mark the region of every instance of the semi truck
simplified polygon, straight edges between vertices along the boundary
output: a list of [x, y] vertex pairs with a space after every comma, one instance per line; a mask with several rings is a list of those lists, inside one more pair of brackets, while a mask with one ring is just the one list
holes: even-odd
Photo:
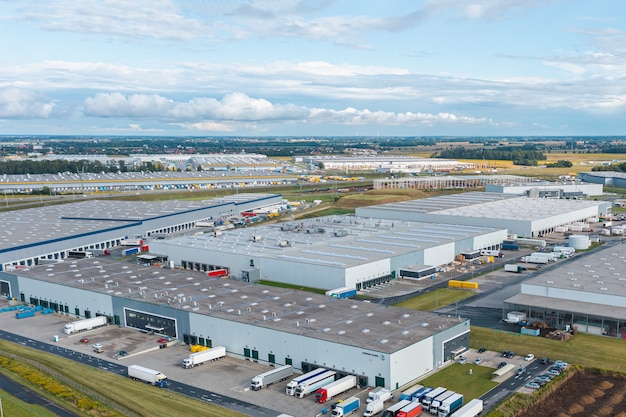
[[360, 405], [360, 399], [357, 397], [351, 397], [347, 399], [336, 404], [333, 409], [331, 415], [334, 417], [341, 417], [349, 415], [355, 412], [359, 409]]
[[420, 415], [422, 411], [422, 404], [417, 402], [411, 402], [400, 410], [399, 411], [396, 415], [396, 417], [415, 417]]
[[527, 256], [536, 257], [541, 257], [541, 256], [545, 257], [549, 260], [547, 261], [553, 262], [557, 260], [559, 256], [559, 252], [534, 252]]
[[363, 415], [365, 417], [371, 417], [383, 411], [385, 406], [384, 407], [384, 402], [380, 400], [375, 400], [368, 403], [367, 404], [366, 409]]
[[70, 334], [75, 333], [84, 330], [89, 330], [98, 327], [103, 326], [107, 324], [107, 316], [96, 316], [96, 317], [80, 320], [74, 322], [68, 323], [64, 325], [64, 334]]
[[354, 288], [341, 287], [343, 288], [340, 288], [329, 290], [325, 292], [325, 295], [330, 296], [336, 298], [352, 298], [356, 296], [358, 291]]
[[399, 411], [404, 407], [410, 404], [412, 402], [408, 400], [400, 400], [395, 404], [387, 408], [382, 415], [382, 417], [396, 417]]
[[394, 396], [391, 390], [387, 389], [383, 387], [377, 387], [368, 393], [368, 397], [367, 397], [366, 401], [369, 402], [380, 400], [384, 402], [390, 400]]
[[425, 409], [427, 410], [429, 409], [431, 404], [434, 399], [443, 393], [447, 391], [447, 389], [442, 387], [439, 387], [434, 389], [425, 395], [422, 400], [422, 404], [423, 404]]
[[348, 375], [317, 390], [316, 393], [316, 402], [320, 403], [324, 403], [332, 398], [349, 390], [357, 386], [357, 377], [353, 375]]
[[479, 399], [472, 399], [471, 401], [459, 409], [450, 416], [453, 417], [475, 417], [482, 413], [483, 409], [483, 401]]
[[523, 267], [520, 266], [516, 264], [505, 264], [504, 267], [504, 271], [509, 272], [520, 273], [523, 271]]
[[481, 256], [485, 256], [503, 257], [504, 255], [504, 253], [500, 250], [481, 250], [480, 253]]
[[453, 391], [448, 390], [437, 397], [433, 399], [428, 409], [429, 413], [435, 415], [437, 415], [439, 411], [439, 408], [443, 401], [455, 394], [455, 392]]
[[130, 378], [142, 381], [163, 388], [167, 386], [167, 377], [159, 371], [154, 370], [137, 365], [132, 365], [127, 368], [128, 375]]
[[434, 389], [431, 387], [426, 387], [424, 388], [423, 388], [412, 396], [411, 401], [418, 401], [421, 403], [424, 396]]
[[327, 385], [335, 381], [336, 372], [329, 370], [323, 373], [312, 379], [302, 383], [297, 386], [294, 395], [299, 398], [303, 398], [308, 395]]
[[553, 248], [553, 252], [558, 252], [565, 253], [571, 256], [572, 255], [575, 253], [575, 248], [566, 246], [554, 246]]
[[463, 395], [456, 393], [449, 397], [440, 404], [438, 412], [440, 417], [448, 417], [457, 410], [462, 407], [463, 403]]
[[521, 256], [521, 261], [526, 263], [541, 264], [546, 264], [550, 261], [547, 257], [539, 256], [523, 256], [522, 258]]
[[286, 395], [294, 395], [296, 389], [299, 384], [309, 380], [316, 377], [321, 374], [328, 370], [324, 368], [318, 368], [305, 374], [299, 376], [291, 380], [287, 385], [285, 391]]
[[206, 362], [218, 360], [226, 355], [226, 351], [225, 347], [219, 346], [210, 349], [192, 353], [187, 357], [182, 360], [182, 367], [188, 369], [197, 366]]
[[423, 388], [425, 388], [423, 386], [418, 384], [411, 387], [405, 390], [399, 395], [398, 400], [412, 400], [413, 395], [419, 391]]
[[256, 391], [264, 388], [277, 382], [285, 380], [290, 377], [293, 373], [293, 369], [292, 365], [286, 365], [279, 367], [263, 373], [256, 376], [251, 379], [251, 389]]

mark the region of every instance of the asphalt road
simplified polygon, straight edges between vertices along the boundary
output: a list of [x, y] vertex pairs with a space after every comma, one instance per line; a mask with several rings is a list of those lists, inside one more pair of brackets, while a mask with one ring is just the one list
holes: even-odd
[[[177, 381], [169, 380], [169, 385], [165, 389], [236, 411], [254, 417], [271, 417], [280, 415], [280, 412], [262, 407], [233, 398], [191, 386]], [[99, 369], [127, 377], [127, 367], [119, 364], [64, 348], [28, 338], [4, 331], [0, 329], [0, 338], [9, 341], [60, 356]], [[60, 417], [74, 417], [75, 414], [70, 413], [57, 406], [60, 411], [65, 411], [65, 414], [55, 411]], [[44, 398], [44, 400], [52, 406], [53, 404]], [[27, 391], [24, 387], [23, 391]]]

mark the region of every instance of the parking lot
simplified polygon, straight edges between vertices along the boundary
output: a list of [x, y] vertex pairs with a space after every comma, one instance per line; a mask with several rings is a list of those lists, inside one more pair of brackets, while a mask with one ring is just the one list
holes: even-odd
[[[190, 355], [189, 347], [178, 341], [169, 342], [168, 348], [160, 348], [159, 336], [146, 334], [135, 330], [112, 325], [71, 335], [63, 334], [63, 327], [65, 323], [72, 320], [69, 316], [58, 314], [40, 315], [25, 319], [16, 319], [14, 314], [7, 312], [0, 315], [0, 325], [5, 331], [73, 350], [88, 355], [128, 365], [136, 364], [161, 371], [170, 379], [298, 417], [318, 416], [325, 408], [330, 415], [330, 408], [333, 402], [353, 396], [358, 396], [364, 404], [369, 389], [352, 389], [324, 404], [315, 403], [314, 394], [301, 399], [285, 395], [285, 387], [290, 379], [276, 384], [260, 391], [249, 390], [250, 381], [254, 376], [272, 368], [249, 361], [228, 356], [217, 361], [186, 370], [181, 365], [182, 359]], [[94, 352], [92, 346], [96, 343], [101, 343], [103, 350], [102, 354]], [[127, 356], [115, 356], [119, 350], [127, 351]], [[56, 335], [59, 341], [54, 342]], [[86, 338], [88, 342], [80, 342]]]

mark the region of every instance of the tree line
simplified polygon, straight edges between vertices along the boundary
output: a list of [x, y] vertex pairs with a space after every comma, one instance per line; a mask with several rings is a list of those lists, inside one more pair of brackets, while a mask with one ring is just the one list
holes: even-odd
[[534, 146], [512, 147], [501, 147], [497, 149], [468, 148], [460, 146], [436, 152], [430, 156], [435, 158], [458, 159], [510, 160], [517, 165], [534, 166], [538, 165], [538, 160], [546, 160], [545, 153], [536, 150]]

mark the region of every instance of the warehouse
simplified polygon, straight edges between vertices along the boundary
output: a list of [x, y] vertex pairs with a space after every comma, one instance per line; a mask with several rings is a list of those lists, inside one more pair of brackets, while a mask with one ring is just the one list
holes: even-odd
[[415, 173], [427, 171], [449, 171], [473, 165], [468, 163], [461, 163], [455, 160], [451, 160], [434, 158], [422, 158], [398, 155], [372, 156], [332, 156], [310, 155], [292, 157], [294, 162], [301, 162], [311, 167], [322, 167], [327, 170], [375, 170], [378, 172], [415, 172]]
[[622, 172], [608, 171], [599, 171], [595, 172], [582, 172], [577, 175], [583, 181], [591, 183], [602, 184], [607, 186], [626, 187], [626, 173]]
[[616, 244], [602, 249], [593, 254], [564, 264], [559, 268], [523, 282], [520, 293], [504, 301], [510, 310], [525, 311], [531, 317], [544, 321], [548, 326], [563, 329], [569, 326], [576, 326], [578, 331], [626, 339], [626, 245]]
[[440, 367], [453, 358], [452, 350], [469, 346], [469, 320], [371, 303], [323, 296], [296, 290], [264, 286], [227, 279], [215, 279], [201, 273], [179, 269], [168, 269], [117, 262], [104, 258], [93, 258], [69, 261], [8, 272], [0, 272], [0, 282], [11, 295], [26, 302], [50, 308], [77, 317], [107, 316], [112, 323], [146, 332], [156, 332], [190, 343], [225, 346], [229, 355], [266, 364], [290, 364], [304, 371], [321, 366], [335, 369], [340, 373], [357, 375], [362, 386], [382, 386], [395, 389]]
[[68, 251], [100, 249], [110, 248], [119, 245], [122, 239], [148, 236], [152, 233], [174, 233], [192, 229], [197, 221], [238, 215], [242, 211], [270, 204], [278, 204], [282, 200], [280, 195], [268, 194], [238, 194], [211, 200], [196, 201], [132, 202], [104, 200], [91, 200], [75, 203], [0, 213], [0, 223], [4, 229], [0, 240], [0, 270], [11, 268], [29, 266], [65, 258]]
[[506, 237], [506, 230], [484, 226], [480, 227], [449, 224], [428, 224], [396, 220], [392, 221], [348, 215], [324, 217], [200, 235], [179, 237], [175, 239], [152, 241], [150, 250], [168, 256], [169, 261], [182, 268], [206, 271], [225, 268], [229, 270], [230, 275], [249, 281], [268, 280], [309, 287], [328, 289], [343, 287], [363, 289], [389, 281], [399, 276], [399, 269], [416, 264], [437, 267], [450, 263], [462, 251], [475, 250], [498, 247]]
[[577, 181], [569, 181], [556, 183], [544, 181], [535, 182], [528, 182], [520, 184], [488, 184], [484, 187], [486, 192], [500, 193], [516, 195], [523, 195], [536, 198], [581, 198], [591, 196], [598, 196], [603, 194], [603, 184], [584, 183]]
[[610, 213], [611, 206], [609, 202], [597, 201], [536, 198], [514, 196], [496, 193], [469, 192], [469, 193], [448, 195], [416, 200], [357, 208], [356, 214], [363, 217], [372, 217], [391, 220], [403, 220], [429, 222], [452, 223], [478, 227], [485, 226], [508, 229], [509, 233], [523, 237], [539, 237], [554, 232], [556, 227], [567, 225], [577, 222], [584, 222]]
[[460, 176], [444, 175], [432, 176], [373, 179], [373, 189], [418, 189], [422, 190], [439, 189], [459, 189], [484, 187], [490, 184], [522, 184], [528, 182], [528, 177], [524, 177], [511, 175], [466, 175]]

